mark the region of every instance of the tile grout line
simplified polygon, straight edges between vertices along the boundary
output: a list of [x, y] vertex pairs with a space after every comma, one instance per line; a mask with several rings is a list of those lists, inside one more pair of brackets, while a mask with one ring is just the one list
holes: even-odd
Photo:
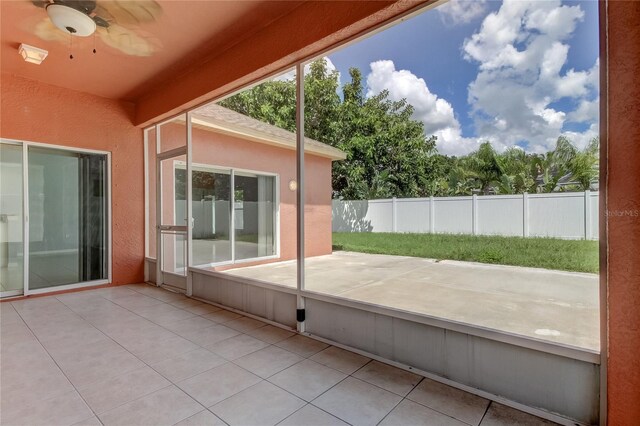
[[277, 426], [281, 424], [281, 423], [285, 421], [292, 416], [303, 409], [308, 406], [311, 406], [325, 413], [330, 416], [335, 418], [347, 424], [348, 425], [352, 426], [352, 424], [340, 418], [335, 415], [330, 413], [322, 408], [318, 407], [310, 402], [307, 402], [307, 404], [295, 411], [279, 422], [274, 426]]
[[[118, 342], [105, 333], [98, 329], [98, 330], [104, 334], [110, 339], [114, 341], [119, 346], [128, 353], [137, 359], [146, 366], [152, 370], [157, 374], [158, 374], [170, 383], [170, 384], [161, 388], [148, 393], [123, 403], [115, 407], [113, 407], [103, 413], [103, 415], [111, 411], [133, 402], [137, 401], [157, 392], [167, 389], [173, 386], [188, 396], [204, 409], [200, 411], [207, 410], [207, 408], [180, 387], [172, 380], [166, 377], [156, 370], [151, 365], [139, 358], [134, 354], [128, 350]], [[98, 295], [101, 297], [120, 307], [145, 320], [149, 321], [149, 320], [132, 311], [125, 307], [124, 307], [109, 299], [105, 298], [101, 295]], [[153, 323], [164, 329], [171, 332], [171, 331], [158, 324]], [[103, 424], [98, 415], [94, 413], [97, 419]], [[179, 420], [179, 421], [175, 423], [178, 423], [192, 416], [187, 417]], [[137, 293], [147, 297], [151, 297], [138, 292]], [[89, 322], [87, 321], [82, 317], [84, 321]], [[89, 323], [91, 325], [95, 327], [93, 324]], [[176, 333], [176, 336], [180, 337], [182, 336], [178, 336]], [[126, 372], [122, 375], [127, 374]], [[159, 298], [155, 300], [160, 300]], [[197, 348], [193, 350], [198, 350]], [[166, 304], [166, 302], [162, 302]], [[198, 413], [192, 414], [194, 415]]]
[[483, 415], [478, 423], [478, 426], [480, 426], [481, 425], [489, 410], [489, 409], [494, 402], [495, 401], [489, 401], [489, 405], [488, 403], [487, 406]]
[[[214, 404], [210, 407], [205, 406], [197, 399], [186, 390], [181, 387], [178, 382], [190, 379], [199, 375], [205, 373], [229, 363], [230, 363], [252, 374], [261, 379], [261, 381], [267, 381], [259, 376], [253, 373], [234, 363], [230, 360], [226, 360], [224, 357], [220, 356], [220, 357], [226, 361], [226, 362], [220, 365], [196, 374], [187, 378], [184, 378], [178, 381], [174, 381], [164, 376], [151, 365], [145, 363], [145, 365], [148, 365], [151, 369], [159, 374], [167, 380], [174, 386], [182, 392], [192, 399], [203, 408], [203, 411], [207, 411], [228, 425], [229, 424], [215, 414], [210, 408], [222, 402], [223, 401], [232, 397], [243, 391], [252, 387], [261, 382], [259, 382], [228, 397]], [[193, 343], [199, 346], [199, 349], [194, 349], [194, 350], [204, 349], [208, 351], [217, 356], [219, 356], [216, 354], [205, 347], [201, 346], [193, 341]], [[159, 324], [156, 324], [166, 330], [170, 331], [172, 330], [167, 329], [163, 326]], [[178, 335], [176, 332], [172, 332], [180, 337], [190, 341], [190, 340]], [[237, 337], [238, 335], [230, 337], [230, 338], [226, 339], [221, 340], [223, 341], [229, 339], [233, 337]], [[215, 323], [215, 325], [221, 325], [224, 323]], [[246, 333], [239, 332], [241, 333], [239, 335], [246, 335]], [[186, 419], [187, 418], [179, 420], [181, 421], [175, 422], [178, 423]], [[201, 317], [203, 315], [196, 315]], [[274, 345], [270, 345], [266, 347], [273, 346]], [[197, 412], [193, 415], [198, 414]], [[139, 315], [134, 312], [134, 314]], [[194, 351], [189, 351], [188, 353]], [[188, 418], [192, 416], [186, 417]]]
[[[402, 396], [400, 401], [398, 401], [395, 405], [377, 424], [378, 425], [382, 423], [401, 403], [407, 399], [406, 397], [424, 380], [423, 376], [411, 389], [411, 390], [407, 392], [405, 396]], [[370, 363], [366, 363], [361, 369], [367, 365]], [[360, 369], [353, 373], [355, 374], [357, 371], [361, 370]], [[374, 361], [373, 359], [371, 362]], [[416, 376], [420, 377], [419, 375]], [[367, 383], [369, 382], [364, 381]]]
[[[356, 373], [374, 360], [371, 359], [352, 373], [347, 375], [342, 379], [324, 391], [319, 395], [312, 400], [311, 401], [307, 401], [300, 397], [272, 382], [269, 379], [278, 374], [306, 360], [310, 360], [310, 358], [325, 349], [325, 348], [307, 357], [305, 357], [295, 352], [287, 350], [276, 344], [298, 335], [303, 335], [294, 331], [292, 336], [281, 340], [277, 342], [271, 343], [267, 346], [251, 353], [243, 355], [244, 356], [250, 355], [261, 350], [267, 349], [271, 346], [276, 347], [280, 349], [285, 350], [299, 356], [303, 359], [296, 363], [280, 370], [265, 378], [262, 377], [248, 370], [234, 362], [237, 359], [231, 360], [227, 360], [227, 361], [244, 370], [254, 375], [255, 375], [261, 379], [261, 381], [265, 381], [275, 386], [302, 401], [305, 402], [305, 406], [307, 405], [311, 405], [332, 416], [337, 418], [345, 423], [349, 424], [347, 421], [336, 416], [323, 410], [312, 403], [314, 401], [324, 394], [332, 389], [336, 386], [341, 383], [348, 378], [351, 377], [355, 379], [374, 386], [378, 388], [391, 393], [397, 396], [401, 397], [401, 399], [385, 416], [381, 421], [397, 407], [406, 397], [406, 396], [399, 395], [382, 387], [364, 380], [358, 378], [352, 375]], [[257, 384], [245, 389], [218, 402], [210, 407], [207, 407], [207, 410], [212, 407], [248, 389], [257, 385]], [[318, 364], [331, 369], [340, 373], [345, 374], [345, 373], [323, 364], [319, 363]], [[416, 384], [412, 388], [407, 394], [411, 392], [419, 383], [421, 383], [424, 378], [423, 376], [418, 375], [422, 379]], [[250, 335], [245, 332], [239, 330], [235, 330], [240, 332], [240, 335], [247, 335], [245, 336], [256, 338]], [[212, 370], [218, 367], [212, 367], [214, 368], [204, 371], [206, 372], [199, 373], [190, 377], [194, 377], [196, 376]], [[188, 395], [193, 398], [190, 394], [183, 389], [176, 383], [174, 384], [182, 390]], [[215, 323], [218, 325], [223, 325], [224, 323], [233, 321], [236, 319], [232, 319], [221, 323]], [[294, 414], [296, 412], [303, 408], [304, 406], [290, 414], [287, 418]], [[269, 325], [268, 323], [264, 323], [265, 325], [255, 328], [258, 329]], [[211, 345], [206, 345], [211, 346], [216, 344], [220, 342], [216, 342]], [[203, 316], [207, 314], [203, 314], [198, 316], [205, 317]], [[232, 338], [231, 336], [230, 338], [221, 340], [223, 341]], [[209, 350], [204, 345], [203, 348]], [[165, 327], [159, 324], [158, 325], [164, 328]], [[333, 345], [329, 345], [326, 347], [330, 347]], [[247, 331], [252, 331], [256, 329], [254, 329]], [[248, 317], [243, 315], [245, 317], [250, 318], [252, 317]], [[282, 423], [286, 418], [281, 421]], [[259, 322], [260, 320], [255, 319]], [[143, 294], [142, 292], [138, 294]], [[153, 297], [152, 295], [148, 297]], [[192, 300], [197, 300], [196, 298]], [[232, 337], [237, 337], [236, 335]], [[264, 343], [269, 343], [268, 341]], [[310, 361], [317, 362], [312, 360]], [[183, 379], [187, 380], [188, 378]], [[239, 357], [238, 359], [243, 357]], [[174, 383], [173, 381], [170, 382]]]
[[[92, 412], [94, 417], [97, 418], [100, 423], [103, 424], [101, 420], [98, 418], [97, 414], [93, 409], [86, 401], [73, 382], [69, 378], [65, 372], [58, 363], [48, 350], [42, 343], [29, 324], [25, 320], [17, 309], [14, 308], [21, 319], [25, 324], [25, 325], [33, 335], [36, 340], [66, 379], [73, 388], [76, 393], [81, 399], [87, 408]], [[61, 302], [54, 295], [54, 299], [61, 303], [68, 309], [73, 312], [68, 306]], [[80, 420], [80, 422], [85, 420], [89, 420], [90, 418], [90, 417]]]
[[[348, 378], [352, 378], [368, 384], [402, 398], [385, 415], [378, 423], [383, 421], [403, 402], [407, 400], [434, 411], [454, 420], [467, 423], [429, 406], [408, 398], [409, 395], [424, 381], [428, 378], [415, 373], [420, 379], [404, 396], [398, 394], [383, 387], [354, 376], [375, 360], [371, 359], [351, 373], [347, 374], [334, 368], [311, 359], [312, 357], [333, 346], [332, 344], [308, 356], [304, 356], [277, 345], [277, 344], [301, 334], [296, 332], [291, 336], [273, 343], [271, 343], [248, 334], [248, 333], [265, 327], [270, 324], [263, 322], [262, 326], [246, 331], [241, 331], [225, 326], [240, 333], [205, 346], [184, 337], [174, 331], [169, 329], [164, 325], [157, 323], [106, 297], [101, 294], [97, 294], [98, 297], [109, 302], [115, 307], [121, 308], [142, 320], [148, 321], [173, 335], [181, 338], [195, 344], [197, 348], [175, 356], [168, 357], [164, 357], [161, 362], [168, 359], [177, 358], [183, 355], [200, 349], [204, 349], [221, 358], [227, 363], [234, 365], [247, 372], [258, 377], [260, 381], [222, 400], [217, 402], [210, 407], [205, 406], [183, 389], [174, 381], [164, 376], [149, 363], [145, 362], [105, 332], [99, 328], [53, 294], [53, 299], [60, 303], [71, 313], [77, 316], [82, 322], [87, 324], [94, 329], [121, 348], [144, 365], [168, 381], [169, 385], [160, 388], [107, 410], [105, 413], [118, 408], [122, 406], [146, 397], [152, 394], [168, 388], [174, 386], [198, 404], [203, 410], [179, 420], [178, 422], [182, 421], [205, 410], [219, 418], [210, 408], [225, 401], [263, 382], [266, 382], [282, 390], [288, 394], [304, 402], [304, 405], [278, 422], [281, 423], [308, 405], [310, 405], [333, 417], [349, 423], [337, 416], [313, 404], [313, 402], [343, 382]], [[305, 361], [306, 359], [342, 374], [346, 376], [310, 401], [308, 401], [270, 381], [276, 375]], [[240, 365], [236, 364], [236, 360], [270, 347], [276, 347], [303, 358], [301, 360], [274, 373], [264, 378], [248, 370]], [[217, 354], [208, 348], [239, 336], [246, 336], [250, 338], [256, 339], [267, 344], [265, 347], [241, 356], [233, 360], [229, 360], [222, 356]], [[102, 422], [95, 411], [86, 401], [74, 383], [69, 378], [65, 372], [34, 332], [32, 328], [25, 320], [21, 313], [11, 304], [10, 304], [20, 319], [25, 325], [29, 331], [48, 356], [71, 385], [74, 390], [101, 424]], [[124, 287], [133, 292], [133, 293], [159, 301], [158, 306], [167, 305], [174, 308], [188, 312], [194, 315], [183, 320], [195, 319], [197, 317], [203, 318], [210, 313], [200, 314], [191, 312], [186, 309], [175, 306], [168, 302], [150, 295], [145, 294], [129, 287]], [[489, 401], [481, 418], [478, 425], [482, 424], [493, 402]], [[200, 373], [181, 379], [183, 381], [212, 370], [221, 366], [219, 365]], [[238, 318], [230, 319], [220, 323], [213, 321], [214, 325], [224, 325], [225, 323], [246, 317], [244, 315]], [[81, 387], [83, 388], [91, 384], [100, 382], [102, 380], [97, 380]], [[125, 372], [114, 377], [118, 377], [129, 372]], [[381, 361], [382, 364], [392, 366]]]
[[[168, 388], [174, 386], [178, 389], [186, 394], [198, 404], [205, 409], [207, 408], [202, 405], [197, 400], [187, 393], [175, 383], [173, 381], [166, 377], [156, 370], [149, 364], [141, 359], [131, 352], [110, 336], [98, 328], [65, 304], [60, 301], [62, 303], [69, 309], [77, 315], [81, 317], [83, 321], [87, 322], [91, 326], [97, 329], [101, 333], [120, 347], [136, 359], [149, 368], [158, 374], [171, 384], [161, 388], [143, 395], [121, 404], [106, 411], [102, 415], [117, 408], [146, 397], [152, 394]], [[111, 300], [106, 298], [99, 294], [98, 296], [104, 299], [121, 308], [126, 310], [139, 317], [148, 321], [150, 321], [125, 307], [122, 306]], [[95, 411], [87, 404], [98, 420], [103, 424], [104, 424]], [[67, 378], [72, 385], [84, 401], [84, 396], [83, 398], [81, 394], [69, 379]], [[166, 330], [171, 331], [158, 324], [155, 324]], [[134, 370], [130, 370], [132, 371], [125, 372], [121, 375], [127, 374]], [[98, 381], [90, 383], [91, 384], [98, 383]], [[177, 422], [179, 422], [186, 419], [182, 419]], [[142, 293], [137, 293], [145, 296]], [[180, 337], [182, 336], [179, 336], [176, 333], [176, 336]], [[120, 375], [113, 377], [120, 377]], [[48, 355], [53, 359], [50, 354]], [[56, 299], [58, 298], [54, 296]]]

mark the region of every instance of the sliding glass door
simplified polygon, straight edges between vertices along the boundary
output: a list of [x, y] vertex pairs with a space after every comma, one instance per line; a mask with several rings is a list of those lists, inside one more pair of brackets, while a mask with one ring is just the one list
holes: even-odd
[[108, 257], [108, 161], [107, 154], [52, 148], [39, 144], [6, 143], [2, 142], [0, 162], [1, 167], [0, 230], [0, 283], [2, 287], [2, 296], [43, 292], [48, 289], [78, 286], [88, 283], [107, 283], [109, 278]]
[[[231, 239], [231, 220], [230, 216], [231, 194], [230, 187], [231, 175], [229, 170], [219, 170], [194, 167], [192, 171], [192, 208], [193, 226], [192, 230], [193, 264], [197, 265], [214, 264], [226, 262], [232, 260]], [[186, 193], [176, 196], [176, 211], [179, 217], [186, 217]], [[176, 177], [176, 182], [186, 182], [186, 166], [182, 164], [177, 164], [175, 169]]]
[[235, 232], [234, 247], [236, 260], [251, 259], [276, 255], [275, 222], [275, 177], [241, 172], [236, 172], [234, 176], [234, 219]]
[[29, 286], [32, 290], [98, 280], [107, 279], [107, 244], [106, 155], [81, 153], [70, 151], [30, 146], [28, 150], [29, 242]]
[[0, 143], [0, 293], [1, 297], [21, 295], [24, 289], [23, 268], [24, 252], [23, 233], [23, 148], [20, 144]]
[[[223, 265], [238, 261], [258, 259], [277, 255], [277, 176], [198, 164], [192, 168], [192, 253], [193, 265], [200, 267]], [[181, 192], [176, 185], [175, 215], [186, 222], [186, 193]], [[175, 162], [175, 182], [182, 187], [186, 181], [186, 165], [182, 162]]]

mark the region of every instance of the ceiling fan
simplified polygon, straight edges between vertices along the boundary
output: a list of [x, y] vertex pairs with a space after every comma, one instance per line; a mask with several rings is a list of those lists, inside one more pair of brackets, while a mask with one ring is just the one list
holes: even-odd
[[159, 41], [141, 28], [142, 24], [155, 22], [162, 13], [162, 8], [155, 0], [111, 1], [79, 0], [32, 0], [31, 4], [46, 10], [47, 16], [35, 28], [36, 35], [45, 40], [56, 40], [69, 43], [69, 37], [87, 37], [95, 34], [108, 45], [126, 54], [134, 56], [149, 56], [162, 47]]

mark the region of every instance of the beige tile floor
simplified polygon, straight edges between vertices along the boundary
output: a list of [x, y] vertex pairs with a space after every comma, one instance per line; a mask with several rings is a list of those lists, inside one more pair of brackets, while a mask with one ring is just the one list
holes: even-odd
[[1, 322], [0, 353], [0, 423], [4, 425], [293, 425], [490, 425], [537, 425], [550, 423], [504, 406], [396, 368], [265, 323], [157, 288], [142, 284], [0, 303]]

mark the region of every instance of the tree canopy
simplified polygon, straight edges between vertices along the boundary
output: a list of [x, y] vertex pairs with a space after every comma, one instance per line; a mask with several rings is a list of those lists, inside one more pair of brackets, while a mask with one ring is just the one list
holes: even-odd
[[[489, 141], [483, 142], [476, 151], [461, 157], [448, 156], [437, 153], [436, 136], [425, 135], [423, 123], [412, 118], [414, 109], [406, 100], [392, 101], [387, 90], [373, 96], [365, 96], [362, 74], [358, 68], [349, 69], [350, 81], [342, 86], [342, 97], [338, 95], [339, 75], [336, 70], [329, 70], [324, 58], [311, 63], [309, 71], [305, 76], [305, 136], [341, 149], [347, 154], [346, 160], [334, 162], [332, 172], [333, 197], [348, 199], [373, 199], [378, 198], [436, 196], [502, 193], [545, 192], [589, 189], [597, 179], [599, 143], [596, 137], [585, 150], [579, 150], [564, 136], [559, 137], [554, 150], [544, 154], [529, 154], [516, 147], [509, 148], [502, 153], [497, 153]], [[219, 102], [225, 107], [292, 132], [296, 130], [295, 79], [269, 81]]]

